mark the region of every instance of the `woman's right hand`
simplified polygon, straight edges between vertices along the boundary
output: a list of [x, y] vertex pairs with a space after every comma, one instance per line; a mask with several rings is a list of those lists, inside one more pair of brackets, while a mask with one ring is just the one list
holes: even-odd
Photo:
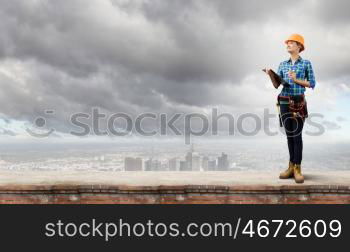
[[270, 68], [266, 68], [262, 70], [267, 74], [269, 74], [269, 72], [271, 69]]

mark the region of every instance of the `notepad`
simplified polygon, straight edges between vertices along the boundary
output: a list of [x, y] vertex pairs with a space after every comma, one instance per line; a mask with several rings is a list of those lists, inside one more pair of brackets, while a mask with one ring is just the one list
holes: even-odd
[[[273, 85], [276, 89], [281, 85], [285, 86], [286, 87], [290, 87], [290, 84], [285, 81], [276, 73], [272, 70], [270, 70], [268, 74], [269, 74], [271, 80]], [[262, 70], [265, 72], [265, 69]]]

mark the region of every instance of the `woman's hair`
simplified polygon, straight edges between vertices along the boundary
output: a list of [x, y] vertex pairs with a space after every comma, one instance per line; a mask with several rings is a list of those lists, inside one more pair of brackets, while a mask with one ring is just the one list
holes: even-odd
[[303, 45], [300, 43], [296, 41], [295, 41], [297, 45], [299, 48], [299, 53], [303, 51], [304, 49]]

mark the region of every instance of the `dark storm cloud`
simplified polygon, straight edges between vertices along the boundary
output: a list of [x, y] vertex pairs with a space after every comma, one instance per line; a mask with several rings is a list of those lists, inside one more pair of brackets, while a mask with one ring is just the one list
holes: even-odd
[[[201, 82], [206, 81], [217, 82], [223, 80], [237, 81], [248, 72], [247, 58], [239, 57], [240, 67], [233, 67], [237, 62], [233, 56], [250, 53], [244, 46], [245, 39], [239, 31], [241, 24], [247, 21], [257, 23], [278, 12], [282, 12], [282, 1], [276, 1], [272, 10], [270, 6], [260, 1], [249, 1], [241, 3], [230, 1], [221, 1], [217, 3], [213, 1], [112, 1], [118, 13], [114, 13], [111, 9], [111, 16], [104, 16], [93, 9], [94, 4], [104, 6], [101, 12], [108, 8], [108, 1], [92, 1], [88, 3], [80, 0], [66, 1], [2, 1], [2, 27], [5, 32], [5, 44], [3, 49], [7, 56], [23, 59], [33, 58], [63, 70], [74, 76], [83, 77], [98, 71], [105, 65], [123, 69], [138, 74], [146, 73], [164, 77], [166, 79], [176, 81], [180, 84], [193, 81]], [[119, 12], [125, 10], [125, 6], [132, 10], [130, 19], [139, 14], [146, 18], [147, 25], [117, 24], [120, 19]], [[225, 29], [233, 32], [231, 37], [225, 37]], [[161, 28], [152, 30], [151, 25], [159, 23]], [[230, 20], [228, 27], [221, 23], [222, 20]], [[145, 39], [142, 35], [153, 37], [153, 41]], [[159, 34], [160, 29], [164, 29], [164, 34]], [[144, 27], [150, 31], [143, 31]], [[254, 11], [250, 8], [254, 5]]]
[[[2, 27], [5, 32], [6, 39], [5, 52], [7, 56], [23, 59], [33, 58], [67, 72], [72, 75], [80, 77], [85, 77], [98, 71], [106, 65], [119, 69], [123, 69], [131, 74], [140, 74], [145, 73], [163, 76], [167, 79], [174, 80], [182, 83], [193, 80], [197, 81], [214, 80], [225, 78], [234, 78], [238, 72], [231, 71], [227, 64], [232, 62], [226, 52], [220, 50], [220, 40], [209, 40], [213, 34], [206, 34], [204, 28], [197, 24], [179, 27], [172, 26], [167, 23], [164, 34], [160, 34], [162, 27], [158, 29], [152, 29], [152, 24], [144, 19], [145, 24], [133, 25], [130, 17], [129, 23], [118, 13], [111, 10], [111, 17], [106, 17], [91, 10], [86, 1], [31, 1], [27, 4], [23, 1], [5, 2], [2, 9], [3, 23]], [[199, 31], [195, 32], [197, 27], [203, 29], [203, 33]], [[126, 25], [118, 24], [121, 20]], [[167, 32], [172, 34], [167, 38]], [[204, 37], [198, 37], [200, 32]], [[146, 39], [144, 35], [151, 37]], [[99, 1], [93, 2], [98, 5]]]
[[[39, 70], [38, 82], [45, 82], [45, 88], [41, 89], [43, 96], [52, 95], [61, 96], [63, 100], [75, 102], [85, 98], [86, 105], [99, 105], [104, 107], [124, 109], [121, 105], [115, 106], [114, 98], [130, 103], [146, 107], [159, 107], [157, 94], [164, 94], [173, 101], [196, 105], [203, 105], [210, 102], [210, 84], [220, 85], [221, 80], [237, 81], [248, 71], [240, 61], [240, 67], [232, 67], [237, 63], [226, 50], [232, 41], [229, 41], [221, 46], [221, 33], [212, 34], [206, 32], [204, 25], [194, 23], [197, 18], [205, 18], [202, 13], [196, 13], [192, 21], [179, 27], [173, 26], [169, 23], [152, 30], [152, 24], [149, 19], [144, 20], [140, 18], [141, 25], [126, 24], [125, 26], [118, 24], [119, 19], [114, 20], [111, 16], [111, 22], [114, 27], [109, 26], [103, 16], [92, 16], [93, 13], [83, 1], [56, 2], [50, 1], [14, 1], [10, 3], [3, 1], [2, 13], [4, 36], [2, 49], [6, 57], [21, 60], [34, 60], [41, 64], [48, 65], [49, 72]], [[81, 85], [61, 85], [57, 82], [61, 71], [73, 78], [80, 78]], [[90, 78], [100, 73], [105, 74], [106, 80], [89, 86]], [[194, 95], [199, 90], [203, 91], [203, 95], [198, 101]], [[115, 90], [108, 90], [108, 82], [113, 82]], [[155, 9], [159, 5], [164, 6], [164, 2], [154, 2]], [[24, 101], [30, 102], [31, 97], [24, 97]], [[36, 84], [30, 84], [36, 93]], [[195, 10], [190, 8], [189, 15]], [[146, 40], [143, 35], [151, 36]], [[234, 41], [239, 45], [238, 40], [238, 36]], [[20, 94], [16, 94], [15, 98], [20, 98]], [[151, 29], [143, 32], [143, 28]], [[212, 32], [216, 33], [214, 25]], [[241, 49], [237, 47], [236, 54]], [[86, 100], [87, 95], [92, 98]], [[115, 73], [108, 74], [111, 70]], [[164, 30], [164, 34], [158, 34]]]
[[[151, 1], [99, 0], [66, 0], [62, 1], [28, 0], [16, 0], [10, 1], [0, 0], [0, 59], [2, 63], [0, 67], [0, 112], [11, 118], [21, 119], [31, 121], [38, 116], [42, 116], [45, 109], [54, 109], [56, 113], [54, 123], [63, 131], [67, 114], [80, 111], [90, 111], [92, 107], [98, 107], [111, 112], [127, 112], [133, 115], [146, 111], [174, 113], [179, 112], [187, 112], [211, 105], [222, 105], [239, 108], [246, 106], [248, 94], [258, 95], [259, 99], [249, 102], [251, 106], [263, 96], [253, 89], [263, 86], [253, 78], [249, 86], [242, 86], [251, 75], [261, 74], [261, 67], [276, 60], [280, 56], [276, 51], [275, 45], [283, 47], [282, 40], [293, 29], [269, 30], [273, 27], [293, 25], [296, 13], [304, 20], [314, 23], [320, 33], [329, 29], [324, 19], [344, 25], [349, 25], [349, 21], [345, 13], [346, 1], [341, 1], [342, 11], [330, 5], [322, 5], [317, 1], [311, 1], [306, 4], [302, 1], [213, 1], [205, 0], [173, 1], [155, 0]], [[329, 54], [329, 62], [321, 58], [323, 54], [317, 54], [318, 64], [316, 68], [322, 70], [320, 76], [332, 79], [340, 77], [347, 78], [348, 64], [339, 64], [349, 59], [346, 53]], [[334, 66], [331, 71], [325, 71], [331, 62]], [[269, 45], [272, 41], [279, 40], [277, 44]], [[341, 44], [338, 48], [347, 48], [347, 45]], [[317, 22], [322, 23], [322, 27], [317, 26]], [[337, 56], [341, 61], [335, 62]]]

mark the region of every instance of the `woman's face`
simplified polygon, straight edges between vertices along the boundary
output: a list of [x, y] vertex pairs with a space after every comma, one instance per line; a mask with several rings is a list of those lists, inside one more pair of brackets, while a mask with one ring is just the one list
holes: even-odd
[[288, 53], [298, 53], [300, 49], [297, 43], [298, 42], [292, 41], [288, 41], [287, 44], [287, 49]]

